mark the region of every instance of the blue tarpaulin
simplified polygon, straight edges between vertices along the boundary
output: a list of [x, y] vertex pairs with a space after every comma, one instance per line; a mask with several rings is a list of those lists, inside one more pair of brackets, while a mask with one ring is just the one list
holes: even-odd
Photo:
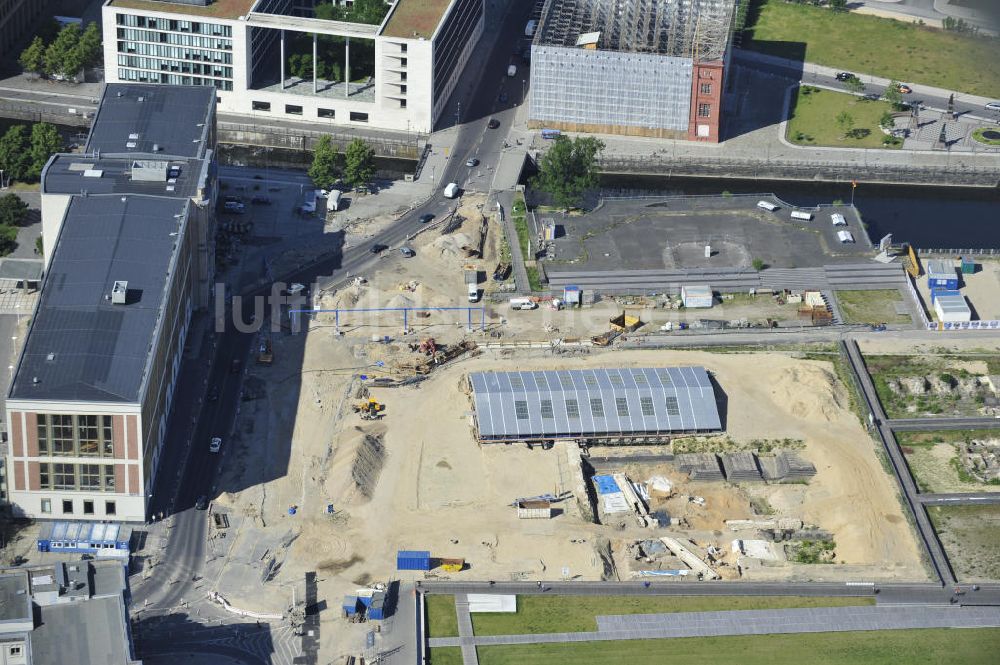
[[593, 479], [597, 486], [598, 494], [608, 494], [620, 492], [621, 490], [614, 479], [610, 476], [604, 475], [595, 475]]

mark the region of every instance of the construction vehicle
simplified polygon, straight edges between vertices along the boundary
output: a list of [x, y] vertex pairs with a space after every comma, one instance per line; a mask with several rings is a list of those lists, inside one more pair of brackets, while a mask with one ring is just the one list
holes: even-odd
[[376, 420], [381, 418], [385, 409], [385, 405], [379, 402], [374, 398], [368, 398], [367, 400], [355, 403], [353, 407], [354, 412], [360, 414], [363, 420]]

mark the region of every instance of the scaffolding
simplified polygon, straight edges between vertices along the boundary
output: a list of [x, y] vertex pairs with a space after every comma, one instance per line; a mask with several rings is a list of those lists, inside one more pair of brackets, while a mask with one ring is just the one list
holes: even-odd
[[540, 46], [578, 47], [581, 34], [598, 33], [597, 50], [663, 55], [691, 59], [697, 62], [723, 59], [729, 40], [737, 8], [745, 0], [546, 0], [533, 44]]

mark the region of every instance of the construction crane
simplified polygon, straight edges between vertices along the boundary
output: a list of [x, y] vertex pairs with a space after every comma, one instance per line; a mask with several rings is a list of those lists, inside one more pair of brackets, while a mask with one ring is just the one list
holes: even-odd
[[364, 420], [376, 420], [381, 418], [385, 409], [385, 405], [379, 402], [374, 398], [369, 398], [368, 400], [355, 403], [353, 409], [355, 413], [359, 413]]

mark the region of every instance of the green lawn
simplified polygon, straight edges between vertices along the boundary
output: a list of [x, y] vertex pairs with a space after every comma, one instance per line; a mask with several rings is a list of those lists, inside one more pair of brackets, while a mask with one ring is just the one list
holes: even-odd
[[925, 630], [905, 630], [696, 638], [478, 647], [480, 665], [659, 665], [667, 662], [688, 665], [706, 665], [722, 663], [745, 665], [992, 665], [1000, 648], [1000, 629], [929, 629]]
[[[777, 0], [760, 0], [759, 14], [750, 29], [752, 40], [744, 40], [744, 47], [757, 51], [788, 58], [803, 59], [808, 62], [913, 83], [920, 83], [990, 97], [1000, 97], [1000, 67], [997, 66], [997, 42], [986, 38], [965, 36], [901, 21], [851, 13], [838, 13], [815, 7], [788, 4]], [[747, 24], [755, 19], [751, 14]]]
[[874, 604], [874, 599], [853, 597], [798, 597], [790, 596], [768, 597], [718, 596], [613, 596], [599, 597], [577, 596], [548, 596], [532, 595], [517, 597], [518, 609], [516, 614], [490, 613], [476, 613], [472, 615], [475, 635], [494, 635], [597, 631], [596, 616], [630, 614], [815, 607], [826, 606], [854, 606]]
[[457, 623], [457, 617], [454, 596], [448, 595], [428, 594], [424, 596], [427, 621], [427, 627], [428, 637], [455, 637], [459, 635]]
[[436, 647], [430, 649], [430, 665], [463, 665], [463, 659], [460, 647]]
[[[796, 144], [856, 148], [882, 148], [885, 136], [879, 127], [879, 120], [885, 112], [891, 110], [890, 104], [882, 101], [872, 101], [853, 95], [801, 85], [792, 106], [786, 136], [789, 141]], [[838, 116], [843, 112], [849, 114], [854, 123], [849, 127], [838, 125]]]
[[895, 305], [902, 302], [902, 296], [898, 290], [866, 290], [864, 291], [837, 291], [835, 294], [846, 323], [868, 324], [889, 323], [910, 323], [912, 318], [908, 315], [896, 314]]

